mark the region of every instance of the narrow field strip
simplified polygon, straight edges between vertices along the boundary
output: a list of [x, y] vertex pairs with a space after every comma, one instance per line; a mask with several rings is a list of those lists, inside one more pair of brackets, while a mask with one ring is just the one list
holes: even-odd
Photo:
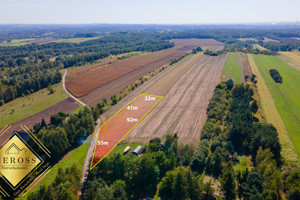
[[268, 123], [270, 123], [274, 125], [278, 132], [281, 145], [282, 145], [282, 153], [285, 158], [289, 161], [293, 162], [298, 161], [298, 156], [295, 149], [294, 145], [287, 130], [285, 125], [276, 107], [275, 103], [271, 94], [260, 72], [257, 67], [252, 55], [248, 54], [248, 58], [250, 65], [252, 71], [257, 77], [258, 82], [257, 83], [258, 91], [260, 99], [261, 106], [262, 108]]
[[222, 74], [222, 79], [224, 80], [233, 79], [234, 82], [238, 84], [243, 82], [243, 73], [242, 66], [241, 53], [239, 52], [235, 52], [237, 53], [228, 53], [227, 59]]

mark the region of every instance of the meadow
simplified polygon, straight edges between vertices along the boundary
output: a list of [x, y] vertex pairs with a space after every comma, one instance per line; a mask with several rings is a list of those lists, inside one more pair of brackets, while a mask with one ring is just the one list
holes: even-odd
[[57, 43], [79, 43], [90, 40], [97, 39], [101, 38], [102, 36], [101, 37], [97, 37], [83, 38], [73, 38], [63, 39], [55, 41]]
[[41, 90], [35, 93], [31, 94], [27, 96], [18, 98], [12, 101], [7, 103], [0, 107], [0, 128], [4, 127], [5, 125], [9, 125], [13, 123], [17, 122], [25, 118], [41, 111], [67, 98], [68, 96], [64, 91], [60, 82], [60, 84], [53, 85], [53, 88], [55, 92], [53, 94], [49, 94], [49, 92], [47, 88]]
[[238, 51], [237, 53], [228, 53], [227, 59], [222, 74], [222, 79], [224, 80], [233, 79], [235, 83], [242, 83], [243, 81], [242, 63], [241, 59], [241, 55]]
[[28, 41], [35, 40], [35, 38], [30, 38], [26, 39], [13, 39], [9, 42], [3, 43], [0, 44], [0, 46], [17, 46], [26, 45], [27, 40]]
[[[291, 138], [295, 147], [299, 160], [300, 150], [300, 94], [300, 78], [300, 72], [295, 69], [284, 62], [278, 57], [274, 56], [258, 55], [253, 55], [254, 60], [271, 94], [277, 109]], [[269, 73], [269, 69], [277, 69], [281, 75], [283, 79], [283, 83], [281, 84], [276, 83], [271, 77]]]

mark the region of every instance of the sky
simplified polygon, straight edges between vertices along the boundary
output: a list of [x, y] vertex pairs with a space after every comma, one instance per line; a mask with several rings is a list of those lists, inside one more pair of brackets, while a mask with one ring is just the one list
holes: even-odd
[[135, 24], [230, 24], [253, 23], [264, 23], [293, 22], [300, 21], [300, 0], [205, 0], [0, 0], [0, 24], [81, 24], [104, 23]]

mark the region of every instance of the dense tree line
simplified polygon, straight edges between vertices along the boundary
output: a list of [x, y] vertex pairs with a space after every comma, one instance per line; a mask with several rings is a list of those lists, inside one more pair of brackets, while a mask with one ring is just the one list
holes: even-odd
[[[270, 124], [255, 123], [252, 113], [257, 111], [256, 101], [252, 99], [253, 91], [249, 86], [237, 85], [232, 88], [232, 80], [218, 85], [207, 109], [208, 118], [206, 123], [203, 128], [200, 142], [198, 148], [193, 157], [191, 164], [191, 168], [199, 173], [207, 173], [219, 178], [221, 185], [221, 189], [225, 199], [236, 199], [237, 196], [240, 199], [283, 199], [282, 190], [288, 193], [288, 199], [295, 199], [299, 198], [299, 186], [294, 186], [291, 190], [285, 186], [287, 180], [297, 176], [299, 170], [293, 167], [287, 172], [284, 178], [281, 169], [285, 164], [280, 154], [281, 148], [276, 129]], [[250, 153], [254, 167], [250, 171], [249, 169], [236, 171], [232, 168], [239, 160], [238, 155], [249, 155]], [[299, 181], [296, 177], [292, 183]]]
[[300, 40], [298, 43], [297, 41], [291, 42], [282, 41], [280, 42], [269, 42], [265, 43], [262, 45], [263, 47], [268, 49], [272, 51], [278, 52], [279, 51], [286, 51], [299, 50], [300, 48]]

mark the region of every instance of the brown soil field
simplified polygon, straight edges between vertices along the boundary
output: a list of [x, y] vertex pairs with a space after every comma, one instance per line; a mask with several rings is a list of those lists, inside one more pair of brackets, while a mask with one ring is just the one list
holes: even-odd
[[4, 134], [0, 137], [0, 144], [10, 137], [10, 136], [14, 131], [18, 131], [22, 130], [20, 126], [20, 125], [24, 125], [31, 129], [33, 128], [34, 124], [41, 122], [42, 118], [44, 118], [47, 124], [48, 123], [50, 122], [50, 116], [54, 114], [56, 114], [61, 111], [67, 113], [69, 113], [78, 108], [78, 106], [72, 98], [68, 98], [64, 100], [40, 112], [28, 117], [13, 124], [11, 128]]
[[[156, 69], [169, 62], [173, 59], [178, 57], [191, 48], [187, 47], [183, 47], [181, 48], [173, 48], [160, 51], [149, 54], [127, 59], [120, 62], [97, 69], [66, 80], [66, 85], [68, 89], [74, 96], [78, 97], [82, 97], [86, 95], [96, 89], [116, 79], [132, 72], [133, 74], [138, 73], [140, 69], [141, 69], [147, 73]], [[114, 93], [117, 93], [121, 90], [119, 90]], [[124, 84], [122, 88], [126, 86]], [[102, 94], [101, 92], [97, 94]]]
[[[126, 105], [123, 109], [110, 119], [101, 126], [96, 146], [94, 153], [94, 159], [93, 157], [92, 168], [96, 164], [102, 159], [122, 140], [139, 121], [143, 119], [143, 118], [155, 105], [162, 97], [156, 97], [144, 95], [140, 95], [132, 102], [127, 106], [132, 106], [132, 108], [136, 107], [139, 109], [137, 110], [132, 109], [128, 110]], [[128, 117], [129, 118], [138, 120], [136, 121], [128, 121]], [[146, 97], [156, 98], [150, 100], [146, 100]]]
[[175, 46], [194, 46], [192, 47], [201, 46], [224, 46], [224, 43], [217, 41], [213, 39], [198, 39], [192, 38], [194, 39], [174, 39], [170, 40], [170, 42], [174, 42]]
[[[191, 61], [192, 66], [186, 67], [187, 71], [178, 78], [176, 82], [167, 80], [173, 75], [168, 74], [172, 72], [174, 76], [178, 76], [179, 71], [173, 70], [163, 76], [158, 80], [146, 89], [145, 89], [143, 93], [163, 95], [164, 97], [162, 100], [141, 123], [137, 125], [133, 131], [127, 136], [127, 140], [144, 143], [155, 137], [163, 138], [168, 134], [173, 134], [177, 133], [180, 141], [184, 143], [197, 144], [200, 138], [202, 127], [206, 120], [206, 109], [215, 87], [220, 81], [222, 71], [226, 60], [226, 56], [211, 57], [209, 56], [198, 56], [197, 61]], [[164, 85], [161, 84], [165, 81]]]
[[[90, 71], [96, 69], [101, 68], [101, 67], [109, 65], [114, 64], [117, 62], [123, 61], [117, 58], [120, 57], [122, 57], [122, 55], [127, 56], [125, 55], [131, 54], [135, 54], [140, 55], [141, 53], [139, 52], [130, 52], [132, 53], [127, 53], [116, 56], [111, 56], [107, 58], [101, 59], [99, 63], [88, 65], [86, 65], [74, 68], [69, 68], [68, 71], [66, 78], [71, 78]], [[144, 54], [150, 54], [148, 53], [142, 53]], [[137, 56], [135, 55], [136, 56], [131, 56], [133, 57]]]
[[185, 53], [185, 51], [191, 49], [188, 47], [184, 47], [175, 51], [171, 54], [146, 65], [143, 66], [136, 70], [119, 77], [99, 87], [87, 95], [80, 99], [84, 102], [90, 105], [90, 106], [94, 106], [100, 101], [104, 98], [109, 98], [113, 95], [119, 93], [122, 89], [131, 84], [137, 80], [141, 77], [147, 75], [151, 72], [159, 68], [168, 63], [173, 59], [176, 58]]
[[224, 46], [201, 46], [201, 47], [203, 50], [204, 51], [207, 49], [209, 49], [213, 51], [219, 51], [224, 49]]
[[[245, 83], [247, 83], [251, 82], [252, 73], [250, 65], [248, 59], [247, 54], [243, 53], [241, 53], [242, 60], [243, 76], [244, 76], [243, 78]], [[248, 77], [247, 79], [245, 78]]]
[[104, 60], [100, 63], [95, 64], [91, 65], [87, 65], [77, 68], [68, 70], [68, 72], [66, 78], [68, 79], [90, 71], [96, 68], [100, 68], [107, 65], [111, 62], [116, 62], [117, 59], [113, 59], [109, 60]]

